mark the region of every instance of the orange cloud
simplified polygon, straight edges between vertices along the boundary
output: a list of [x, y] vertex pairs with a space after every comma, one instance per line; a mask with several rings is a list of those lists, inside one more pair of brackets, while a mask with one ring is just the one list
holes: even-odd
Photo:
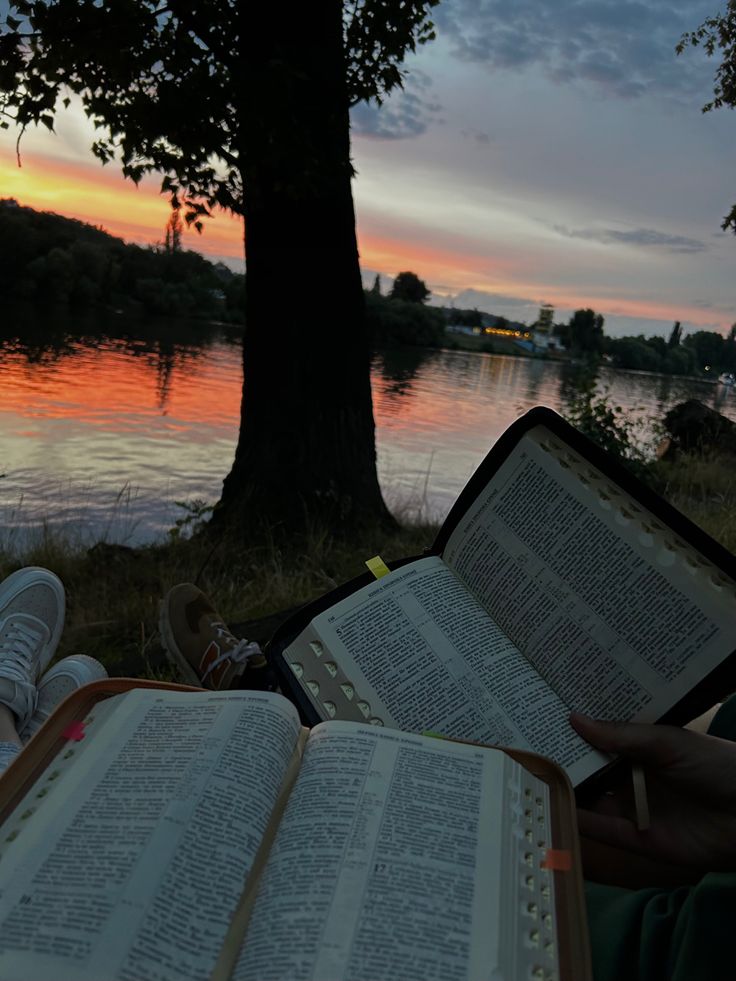
[[[155, 178], [144, 179], [138, 186], [123, 178], [119, 170], [90, 162], [72, 162], [40, 154], [24, 154], [22, 168], [7, 159], [0, 159], [0, 185], [2, 196], [15, 197], [20, 203], [41, 210], [49, 210], [102, 227], [110, 233], [139, 244], [152, 244], [162, 239], [169, 212], [168, 200], [158, 192], [159, 183]], [[200, 236], [193, 230], [185, 231], [184, 246], [209, 255], [220, 255], [241, 258], [243, 254], [242, 222], [223, 213], [205, 223], [205, 232]]]
[[576, 309], [589, 307], [602, 311], [607, 315], [659, 320], [680, 320], [712, 328], [715, 321], [724, 329], [731, 322], [725, 314], [693, 305], [654, 299], [632, 298], [623, 295], [624, 287], [584, 285], [576, 289], [552, 284], [544, 280], [531, 280], [527, 277], [528, 263], [522, 267], [518, 256], [500, 255], [485, 243], [452, 238], [447, 246], [445, 233], [438, 233], [437, 238], [443, 245], [429, 245], [398, 234], [380, 235], [369, 232], [362, 233], [358, 230], [362, 265], [394, 275], [401, 270], [411, 269], [442, 295], [471, 290], [526, 300], [533, 305], [548, 301], [558, 308]]
[[[359, 226], [358, 233], [362, 263], [371, 268], [383, 270], [390, 275], [394, 275], [400, 271], [410, 269], [428, 281], [450, 282], [453, 288], [459, 290], [473, 287], [479, 276], [483, 276], [484, 290], [497, 289], [492, 280], [495, 275], [503, 273], [509, 274], [516, 266], [516, 261], [505, 257], [489, 256], [487, 251], [475, 251], [468, 249], [467, 243], [457, 242], [443, 247], [397, 235], [385, 236], [361, 232]], [[488, 275], [489, 267], [494, 271]]]
[[[730, 321], [725, 314], [679, 303], [622, 296], [611, 286], [582, 285], [576, 289], [528, 279], [529, 262], [477, 238], [418, 228], [404, 229], [398, 219], [377, 229], [369, 216], [358, 228], [362, 265], [393, 275], [404, 269], [413, 269], [431, 285], [442, 283], [441, 292], [458, 292], [468, 289], [517, 297], [537, 305], [542, 299], [560, 308], [576, 308], [590, 306], [611, 315], [660, 320], [684, 320], [694, 324], [711, 326], [715, 320], [725, 329]], [[42, 153], [26, 153], [20, 169], [10, 157], [0, 158], [0, 194], [17, 198], [20, 203], [42, 210], [50, 210], [100, 226], [128, 241], [149, 245], [161, 240], [169, 212], [167, 198], [159, 193], [157, 177], [146, 178], [136, 187], [113, 166], [103, 167], [92, 160], [73, 162]], [[206, 255], [243, 258], [242, 222], [222, 213], [206, 222], [203, 235], [186, 229], [184, 245]]]

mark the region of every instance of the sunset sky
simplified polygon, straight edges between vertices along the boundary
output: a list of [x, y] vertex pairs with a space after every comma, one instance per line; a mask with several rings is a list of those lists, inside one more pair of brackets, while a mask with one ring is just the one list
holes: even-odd
[[[408, 60], [407, 88], [380, 108], [360, 105], [353, 114], [354, 187], [363, 270], [368, 284], [379, 271], [386, 285], [397, 272], [410, 268], [427, 281], [435, 301], [473, 307], [531, 322], [541, 302], [553, 303], [559, 321], [579, 306], [591, 306], [605, 315], [607, 333], [667, 334], [676, 318], [688, 329], [727, 329], [736, 318], [734, 266], [736, 239], [720, 230], [720, 220], [736, 200], [736, 119], [726, 110], [702, 116], [700, 108], [712, 93], [713, 63], [696, 51], [677, 58], [674, 49], [680, 35], [719, 9], [717, 0], [445, 0], [435, 11], [439, 39]], [[56, 134], [29, 132], [22, 143], [23, 167], [15, 165], [15, 133], [0, 134], [0, 195], [100, 225], [132, 242], [152, 243], [161, 239], [169, 211], [154, 179], [134, 188], [111, 165], [103, 169], [88, 152], [93, 132], [78, 107], [58, 116]], [[219, 215], [200, 237], [188, 232], [184, 243], [210, 256], [242, 263], [240, 223]]]

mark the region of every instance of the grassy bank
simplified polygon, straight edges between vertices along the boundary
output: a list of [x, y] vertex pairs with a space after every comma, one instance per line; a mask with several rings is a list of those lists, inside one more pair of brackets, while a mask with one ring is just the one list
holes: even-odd
[[442, 348], [450, 350], [459, 350], [501, 355], [509, 355], [517, 357], [532, 357], [528, 352], [518, 347], [511, 338], [495, 335], [479, 335], [445, 334]]
[[652, 471], [656, 484], [665, 498], [715, 539], [736, 554], [736, 483], [734, 479], [734, 459], [730, 457], [684, 455], [674, 462], [659, 461], [652, 465]]
[[[162, 652], [158, 628], [158, 600], [175, 582], [196, 581], [212, 598], [228, 623], [239, 623], [259, 619], [300, 605], [365, 571], [364, 560], [378, 553], [387, 560], [420, 553], [433, 539], [436, 527], [414, 524], [392, 534], [377, 531], [348, 543], [336, 541], [327, 533], [315, 532], [289, 549], [267, 541], [245, 546], [226, 540], [215, 547], [200, 540], [180, 540], [136, 549], [101, 543], [89, 549], [76, 546], [49, 532], [40, 532], [36, 543], [22, 552], [0, 552], [0, 578], [23, 565], [40, 565], [55, 571], [65, 584], [68, 598], [67, 623], [58, 654], [84, 652], [99, 658], [112, 674], [174, 679]], [[731, 459], [682, 457], [677, 461], [651, 464], [652, 481], [674, 505], [732, 551], [736, 551], [736, 498]], [[251, 635], [260, 640], [268, 636], [277, 623], [268, 619]]]
[[[348, 544], [334, 540], [328, 533], [315, 532], [289, 550], [268, 541], [248, 546], [225, 540], [215, 547], [199, 539], [174, 541], [136, 549], [101, 543], [89, 549], [71, 545], [67, 540], [50, 532], [40, 532], [36, 543], [21, 552], [0, 552], [0, 579], [23, 565], [37, 565], [53, 570], [61, 579], [67, 592], [67, 619], [58, 655], [82, 652], [98, 658], [112, 674], [174, 680], [162, 651], [158, 626], [159, 600], [172, 585], [184, 581], [196, 582], [211, 598], [228, 623], [256, 620], [305, 603], [366, 570], [363, 561], [379, 553], [386, 560], [420, 553], [433, 539], [436, 529], [418, 524], [393, 534], [376, 531]], [[259, 632], [269, 634], [272, 628], [266, 623]]]

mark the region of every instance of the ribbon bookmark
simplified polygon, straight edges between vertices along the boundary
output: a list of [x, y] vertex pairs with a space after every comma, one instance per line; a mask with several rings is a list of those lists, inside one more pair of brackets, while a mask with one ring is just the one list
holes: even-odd
[[379, 579], [388, 574], [389, 574], [390, 570], [380, 556], [374, 556], [374, 557], [366, 561], [365, 564], [376, 579]]
[[85, 736], [85, 723], [82, 721], [76, 721], [69, 724], [62, 732], [62, 737], [68, 740], [81, 741]]

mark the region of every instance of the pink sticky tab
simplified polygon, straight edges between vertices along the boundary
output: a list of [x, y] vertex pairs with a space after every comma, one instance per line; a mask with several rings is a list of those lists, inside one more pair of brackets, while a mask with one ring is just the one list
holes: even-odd
[[62, 735], [65, 739], [70, 740], [79, 741], [83, 739], [85, 735], [85, 724], [81, 721], [76, 721], [71, 723], [63, 730]]
[[569, 871], [572, 866], [572, 859], [571, 854], [568, 850], [548, 849], [544, 858], [541, 863], [541, 868], [557, 871]]

